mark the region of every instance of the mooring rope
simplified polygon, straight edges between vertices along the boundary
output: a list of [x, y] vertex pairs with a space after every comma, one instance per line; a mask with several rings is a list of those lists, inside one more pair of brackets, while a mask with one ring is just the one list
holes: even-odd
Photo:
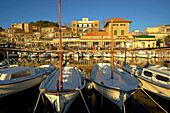
[[143, 88], [141, 88], [144, 93], [157, 105], [166, 113], [168, 113], [165, 109], [154, 100], [149, 94], [145, 92]]
[[45, 89], [42, 89], [39, 94], [35, 107], [33, 113], [35, 113], [37, 107], [40, 97], [44, 90]]
[[[84, 98], [82, 93], [79, 87], [78, 89], [80, 93], [84, 103], [88, 112], [89, 113], [90, 113], [90, 112]], [[77, 68], [78, 80], [79, 78], [79, 83], [81, 86], [81, 83], [78, 70]]]
[[85, 101], [82, 93], [80, 89], [78, 88], [79, 91], [81, 95], [85, 105], [88, 112], [89, 113], [90, 113], [90, 112], [87, 105]]

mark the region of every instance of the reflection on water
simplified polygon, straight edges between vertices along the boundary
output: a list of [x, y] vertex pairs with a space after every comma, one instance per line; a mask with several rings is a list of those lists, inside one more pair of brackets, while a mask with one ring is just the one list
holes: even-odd
[[[8, 96], [2, 99], [0, 99], [0, 105], [1, 107], [0, 112], [5, 113], [15, 112], [20, 113], [32, 113], [39, 94], [38, 87], [40, 85], [38, 85], [34, 87], [16, 94]], [[103, 101], [101, 101], [101, 96], [95, 89], [89, 90], [84, 89], [82, 92], [87, 104], [89, 109], [90, 109], [91, 113], [119, 113], [121, 112], [119, 108], [114, 104], [107, 99], [103, 97]], [[125, 103], [126, 112], [129, 113], [134, 113], [153, 112], [161, 112], [163, 111], [149, 99], [142, 91], [138, 90], [135, 94], [128, 99]], [[73, 65], [78, 67], [83, 71], [86, 76], [86, 77], [90, 77], [90, 73], [93, 67], [96, 63], [110, 63], [110, 58], [86, 58], [87, 57], [79, 58], [75, 58], [73, 61], [73, 58], [69, 57], [65, 58], [64, 56], [62, 61], [66, 61], [66, 65]], [[48, 64], [52, 64], [56, 66], [58, 69], [59, 65], [59, 58], [32, 58], [26, 57], [28, 58], [14, 58], [9, 60], [11, 65], [12, 64], [17, 64], [21, 66], [31, 66], [36, 67], [42, 65]], [[81, 96], [79, 95], [77, 98], [70, 107], [68, 111], [68, 113], [79, 112], [83, 113], [87, 113], [87, 111]], [[53, 112], [51, 104], [45, 96], [43, 94], [43, 99], [41, 98], [38, 105], [36, 112], [47, 113], [53, 113]], [[142, 66], [143, 66], [148, 62], [154, 65], [158, 64], [158, 58], [144, 59], [146, 58], [127, 58], [126, 61], [130, 64], [136, 64]], [[170, 59], [160, 59], [160, 65], [170, 67], [170, 63], [166, 63], [164, 62]], [[123, 64], [125, 60], [124, 58], [114, 58], [114, 60], [118, 62], [123, 65]], [[157, 98], [159, 98], [160, 97], [155, 97], [159, 100], [162, 100]], [[19, 104], [15, 104], [16, 102], [18, 103], [19, 101]], [[162, 102], [166, 103], [166, 101]]]

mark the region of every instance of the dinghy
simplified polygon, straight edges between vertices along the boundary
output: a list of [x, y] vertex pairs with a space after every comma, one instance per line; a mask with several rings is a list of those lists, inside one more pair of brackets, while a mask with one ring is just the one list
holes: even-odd
[[100, 63], [95, 65], [91, 72], [91, 77], [93, 84], [94, 88], [102, 95], [106, 98], [113, 102], [114, 103], [122, 109], [124, 102], [135, 92], [138, 87], [138, 85], [141, 83], [136, 78], [132, 76], [128, 73], [126, 73], [122, 70], [120, 66], [117, 67], [116, 65], [114, 66], [113, 75], [114, 75], [112, 80], [111, 77], [111, 65], [108, 63]]
[[10, 67], [2, 69], [0, 69], [0, 98], [4, 97], [11, 94], [17, 93], [17, 92], [25, 90], [34, 86], [38, 84], [43, 80], [44, 80], [44, 77], [50, 73], [55, 69], [55, 66], [51, 65], [42, 65], [44, 66], [36, 67], [37, 68], [29, 67], [18, 67], [20, 66], [14, 67]]
[[61, 84], [61, 80], [57, 86], [57, 80], [61, 79], [60, 78], [60, 71], [59, 69], [50, 74], [41, 84], [39, 88], [40, 92], [44, 93], [45, 95], [49, 100], [53, 106], [55, 112], [65, 113], [68, 109], [69, 107], [78, 95], [80, 90], [82, 90], [85, 86], [86, 82], [84, 76], [83, 78], [83, 73], [78, 69], [71, 66], [64, 66], [66, 67], [62, 67], [62, 76], [63, 88], [62, 90], [60, 86]]

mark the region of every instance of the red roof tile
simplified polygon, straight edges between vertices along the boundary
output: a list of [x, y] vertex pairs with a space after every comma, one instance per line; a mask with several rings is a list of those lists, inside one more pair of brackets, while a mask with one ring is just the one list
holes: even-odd
[[[131, 23], [132, 21], [119, 18], [115, 18], [111, 20], [114, 22], [127, 22]], [[107, 21], [106, 25], [104, 26], [105, 28], [108, 24], [109, 23], [112, 21], [110, 20], [108, 21]]]
[[82, 36], [109, 36], [108, 32], [104, 31], [93, 31], [91, 32], [90, 32]]

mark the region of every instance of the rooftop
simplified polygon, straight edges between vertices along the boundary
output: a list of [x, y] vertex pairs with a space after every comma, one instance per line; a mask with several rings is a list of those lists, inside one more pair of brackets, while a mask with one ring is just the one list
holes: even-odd
[[91, 32], [90, 32], [82, 36], [109, 36], [108, 32], [104, 31], [93, 31]]
[[[112, 19], [113, 24], [115, 22], [126, 22], [131, 23], [132, 21], [124, 19], [119, 18], [116, 18]], [[106, 25], [103, 27], [106, 27], [110, 22], [111, 24], [111, 20], [107, 21]]]

